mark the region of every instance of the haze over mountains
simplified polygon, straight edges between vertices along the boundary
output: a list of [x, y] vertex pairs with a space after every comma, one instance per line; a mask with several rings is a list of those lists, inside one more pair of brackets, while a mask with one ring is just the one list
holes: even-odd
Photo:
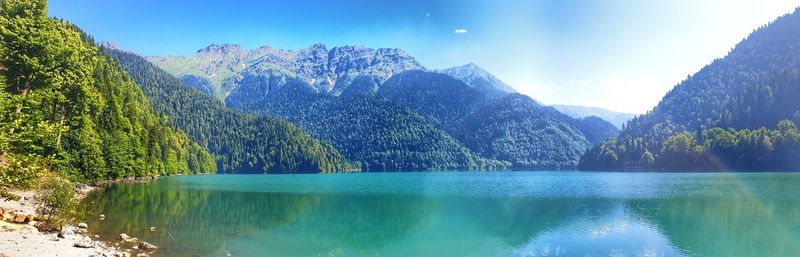
[[716, 60], [682, 82], [669, 92], [653, 110], [628, 122], [618, 138], [596, 146], [583, 157], [582, 169], [615, 169], [632, 168], [688, 170], [796, 170], [800, 165], [796, 158], [800, 152], [800, 139], [796, 125], [800, 120], [800, 98], [798, 76], [800, 68], [800, 12], [798, 8], [792, 13], [780, 17], [773, 22], [756, 30], [732, 49], [726, 57]]
[[634, 118], [636, 114], [617, 112], [602, 108], [568, 105], [551, 105], [559, 111], [574, 118], [584, 118], [592, 116], [598, 117], [611, 123], [617, 127], [618, 129], [622, 129], [624, 123]]

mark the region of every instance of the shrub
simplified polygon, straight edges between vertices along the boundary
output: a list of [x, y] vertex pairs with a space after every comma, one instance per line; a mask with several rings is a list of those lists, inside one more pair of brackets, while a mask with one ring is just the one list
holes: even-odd
[[59, 177], [45, 177], [41, 182], [36, 192], [37, 212], [45, 218], [36, 226], [41, 230], [48, 231], [60, 230], [62, 226], [70, 222], [75, 218], [77, 211], [77, 202], [75, 198], [76, 192], [74, 184], [63, 178]]
[[22, 189], [29, 189], [34, 187], [38, 177], [45, 169], [43, 164], [39, 157], [34, 156], [22, 158], [12, 158], [7, 155], [0, 156], [0, 199], [14, 200], [18, 200], [18, 196], [11, 194], [6, 191], [11, 188]]

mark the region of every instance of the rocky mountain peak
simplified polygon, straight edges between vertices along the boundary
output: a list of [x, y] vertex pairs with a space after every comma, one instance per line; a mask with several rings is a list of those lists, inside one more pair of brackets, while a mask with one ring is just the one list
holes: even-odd
[[464, 65], [436, 71], [453, 77], [490, 96], [501, 96], [508, 93], [514, 93], [517, 91], [498, 79], [484, 69], [473, 63], [469, 63]]
[[125, 51], [119, 47], [117, 43], [108, 41], [104, 41], [97, 43], [97, 47], [98, 46], [111, 50], [116, 50]]
[[197, 51], [197, 53], [225, 53], [238, 52], [243, 51], [243, 49], [240, 45], [236, 44], [212, 44], [208, 46]]

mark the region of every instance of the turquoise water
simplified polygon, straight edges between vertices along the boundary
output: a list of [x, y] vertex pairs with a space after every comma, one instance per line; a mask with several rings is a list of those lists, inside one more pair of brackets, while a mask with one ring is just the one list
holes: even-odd
[[[565, 172], [449, 173], [394, 173], [279, 175], [214, 175], [169, 177], [143, 184], [115, 185], [85, 199], [91, 203], [90, 218], [102, 213], [108, 217], [102, 221], [88, 218], [91, 230], [108, 240], [123, 232], [161, 246], [155, 256], [332, 256], [674, 256], [798, 256], [800, 252], [800, 173], [585, 173]], [[158, 227], [154, 233], [147, 230], [152, 226]]]

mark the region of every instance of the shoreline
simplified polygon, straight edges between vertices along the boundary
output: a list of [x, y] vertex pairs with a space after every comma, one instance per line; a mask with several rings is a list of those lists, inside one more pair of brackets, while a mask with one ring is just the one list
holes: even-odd
[[[154, 253], [157, 247], [122, 234], [117, 242], [103, 241], [97, 234], [90, 234], [91, 223], [98, 220], [76, 221], [81, 223], [65, 225], [60, 232], [54, 231], [44, 232], [37, 229], [35, 225], [38, 221], [34, 199], [34, 190], [11, 190], [10, 193], [20, 196], [20, 200], [0, 200], [0, 257], [30, 257], [39, 256], [80, 257], [92, 256], [101, 257], [129, 257], [133, 256], [144, 257]], [[112, 184], [121, 184], [144, 183], [157, 179], [161, 176], [151, 176], [147, 177], [128, 178], [100, 181], [91, 185], [76, 183], [76, 200], [80, 201], [89, 194]], [[151, 247], [149, 251], [141, 249]], [[104, 218], [98, 217], [99, 221]]]

